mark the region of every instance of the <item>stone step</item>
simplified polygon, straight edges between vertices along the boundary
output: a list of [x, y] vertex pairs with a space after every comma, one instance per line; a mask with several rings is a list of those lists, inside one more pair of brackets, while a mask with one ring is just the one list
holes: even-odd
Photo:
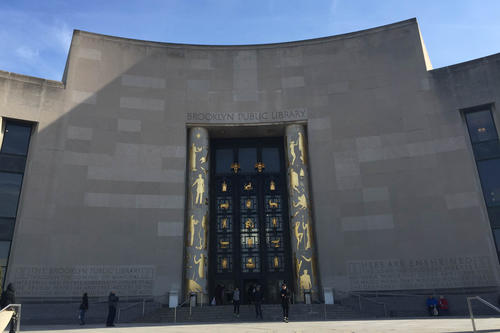
[[[244, 305], [240, 306], [240, 314], [239, 318], [235, 317], [233, 313], [233, 306], [229, 305], [217, 306], [195, 307], [191, 309], [191, 316], [189, 313], [189, 307], [177, 308], [177, 322], [227, 322], [250, 321], [255, 321], [255, 310], [254, 306]], [[349, 308], [339, 305], [327, 305], [325, 310], [325, 305], [319, 304], [308, 305], [302, 304], [294, 304], [290, 306], [289, 317], [295, 320], [307, 321], [308, 320], [324, 320], [325, 318], [329, 320], [342, 319], [358, 319], [364, 316]], [[174, 309], [166, 308], [162, 308], [136, 321], [143, 322], [174, 322]], [[264, 320], [271, 321], [277, 321], [282, 320], [282, 310], [280, 305], [276, 304], [271, 305], [265, 304], [262, 309]]]

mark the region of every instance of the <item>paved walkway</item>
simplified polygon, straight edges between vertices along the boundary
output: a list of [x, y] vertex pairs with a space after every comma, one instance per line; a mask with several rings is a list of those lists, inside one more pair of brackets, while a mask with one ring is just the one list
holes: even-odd
[[[41, 333], [107, 333], [111, 332], [122, 333], [162, 333], [175, 332], [188, 333], [201, 332], [206, 333], [211, 332], [234, 333], [256, 333], [271, 332], [275, 333], [286, 332], [302, 333], [307, 332], [320, 333], [324, 332], [347, 333], [390, 333], [394, 332], [415, 333], [461, 333], [472, 332], [471, 319], [439, 319], [412, 319], [390, 320], [371, 320], [304, 322], [291, 322], [287, 324], [279, 322], [263, 322], [216, 324], [148, 325], [131, 325], [121, 324], [114, 328], [110, 328], [91, 326], [86, 327], [74, 326], [28, 326], [23, 328], [22, 332]], [[475, 320], [478, 332], [485, 333], [500, 332], [500, 318], [483, 318]]]

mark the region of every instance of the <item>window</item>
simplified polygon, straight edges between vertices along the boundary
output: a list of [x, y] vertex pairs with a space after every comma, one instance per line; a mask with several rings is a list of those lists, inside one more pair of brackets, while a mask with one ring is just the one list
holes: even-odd
[[3, 138], [0, 149], [0, 283], [3, 283], [7, 267], [14, 230], [22, 183], [23, 179], [32, 127], [30, 124], [10, 120], [6, 120]]
[[500, 142], [498, 139], [498, 133], [496, 128], [491, 110], [487, 109], [482, 110], [466, 112], [465, 116], [476, 163], [484, 197], [496, 245], [500, 261]]
[[0, 217], [15, 217], [17, 210], [19, 196], [21, 188], [22, 174], [0, 172]]
[[21, 155], [26, 156], [28, 151], [28, 147], [30, 138], [31, 129], [31, 125], [20, 124], [18, 123], [7, 121], [5, 128], [2, 146], [0, 153], [6, 154]]

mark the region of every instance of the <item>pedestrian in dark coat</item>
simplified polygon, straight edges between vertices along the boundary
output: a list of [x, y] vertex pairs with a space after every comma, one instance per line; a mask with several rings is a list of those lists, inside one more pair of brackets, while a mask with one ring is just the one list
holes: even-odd
[[119, 299], [115, 294], [114, 292], [110, 292], [109, 296], [108, 297], [108, 314], [106, 326], [109, 327], [115, 327], [114, 322], [116, 314]]
[[253, 295], [253, 300], [255, 305], [256, 317], [257, 318], [263, 319], [262, 310], [261, 306], [263, 298], [263, 295], [260, 284], [259, 286], [258, 284]]
[[82, 300], [79, 309], [80, 309], [80, 313], [79, 317], [80, 321], [80, 325], [85, 325], [85, 319], [86, 311], [87, 311], [89, 307], [88, 302], [88, 297], [87, 293], [84, 293], [82, 297]]
[[286, 284], [284, 283], [283, 282], [280, 292], [282, 309], [283, 311], [283, 321], [288, 323], [288, 316], [289, 308], [290, 294]]
[[[16, 303], [15, 296], [15, 291], [12, 283], [9, 283], [6, 289], [2, 293], [0, 300], [0, 305], [2, 309], [11, 304], [15, 304]], [[16, 332], [15, 331], [15, 327], [17, 326], [17, 313], [14, 313], [10, 322], [10, 328], [9, 332], [12, 333]]]

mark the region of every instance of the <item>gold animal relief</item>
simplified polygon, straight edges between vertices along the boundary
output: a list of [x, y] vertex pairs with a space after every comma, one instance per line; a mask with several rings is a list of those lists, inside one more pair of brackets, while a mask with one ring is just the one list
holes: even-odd
[[270, 198], [269, 201], [269, 207], [272, 208], [278, 208], [278, 202], [273, 202]]
[[229, 248], [230, 242], [228, 241], [222, 241], [221, 239], [220, 243], [221, 249], [225, 249]]
[[272, 240], [271, 242], [273, 247], [278, 248], [280, 247], [280, 239], [276, 239], [278, 240]]
[[228, 201], [224, 203], [222, 203], [220, 204], [220, 208], [223, 209], [227, 210], [229, 207], [229, 203]]
[[244, 184], [244, 189], [245, 191], [249, 191], [253, 189], [252, 184], [250, 181], [248, 184]]

